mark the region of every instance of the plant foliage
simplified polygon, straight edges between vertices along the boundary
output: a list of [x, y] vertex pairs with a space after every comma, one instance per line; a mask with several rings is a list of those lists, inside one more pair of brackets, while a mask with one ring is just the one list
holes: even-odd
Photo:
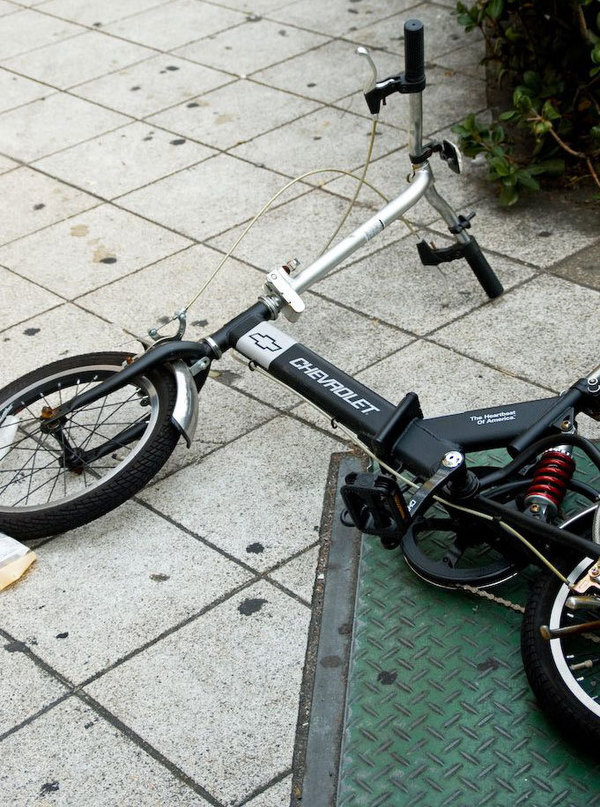
[[515, 204], [522, 190], [538, 190], [540, 176], [565, 174], [570, 177], [591, 176], [600, 191], [598, 160], [600, 154], [600, 0], [476, 0], [470, 3], [457, 2], [456, 15], [467, 31], [480, 28], [486, 40], [487, 60], [500, 85], [513, 91], [506, 108], [492, 124], [482, 124], [472, 114], [452, 129], [460, 135], [461, 147], [467, 156], [485, 155], [489, 170], [489, 178], [500, 185], [500, 202], [506, 205]]

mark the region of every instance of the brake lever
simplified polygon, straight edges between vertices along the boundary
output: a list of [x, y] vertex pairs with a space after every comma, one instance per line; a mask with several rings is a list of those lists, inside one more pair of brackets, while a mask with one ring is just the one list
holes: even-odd
[[363, 46], [359, 46], [356, 50], [357, 54], [364, 57], [367, 61], [370, 67], [372, 75], [371, 80], [366, 83], [363, 90], [365, 94], [371, 91], [375, 86], [377, 82], [377, 69], [369, 50]]

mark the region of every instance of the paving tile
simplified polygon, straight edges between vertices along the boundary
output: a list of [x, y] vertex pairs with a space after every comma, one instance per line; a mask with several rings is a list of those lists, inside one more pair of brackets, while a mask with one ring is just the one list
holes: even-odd
[[469, 44], [441, 55], [435, 58], [435, 65], [449, 70], [453, 73], [458, 73], [472, 76], [481, 79], [485, 79], [485, 66], [482, 62], [484, 56], [484, 52], [479, 41], [473, 45]]
[[119, 205], [200, 240], [211, 237], [253, 217], [264, 203], [285, 183], [280, 176], [227, 155], [219, 155], [200, 164], [159, 181], [148, 187], [131, 193], [119, 199]]
[[180, 440], [175, 450], [163, 468], [157, 473], [156, 480], [161, 479], [196, 462], [206, 455], [221, 448], [230, 442], [262, 425], [277, 415], [277, 411], [210, 377], [199, 394], [198, 425], [191, 447], [187, 448], [184, 440]]
[[[223, 255], [199, 245], [162, 260], [127, 278], [117, 281], [81, 298], [81, 305], [104, 318], [111, 320], [135, 334], [147, 338], [148, 329], [163, 323], [176, 312], [184, 308], [220, 263]], [[254, 303], [263, 291], [264, 275], [231, 259], [223, 267], [215, 279], [190, 310], [186, 338], [198, 339], [220, 327], [226, 321]], [[177, 327], [166, 325], [164, 333], [173, 333]]]
[[507, 372], [490, 368], [452, 350], [422, 340], [418, 340], [359, 374], [360, 380], [394, 403], [398, 403], [408, 391], [417, 391], [425, 417], [434, 417], [472, 409], [548, 397], [547, 391], [515, 378]]
[[280, 583], [299, 596], [303, 598], [306, 602], [311, 603], [312, 599], [319, 550], [317, 546], [289, 561], [275, 571], [270, 573], [270, 577]]
[[4, 386], [13, 380], [36, 368], [65, 357], [102, 350], [127, 350], [136, 352], [139, 346], [133, 344], [123, 345], [127, 340], [121, 329], [81, 310], [70, 304], [67, 304], [36, 316], [26, 322], [0, 332], [0, 342], [3, 348], [0, 354], [0, 386]]
[[[490, 184], [482, 176], [480, 171], [471, 166], [471, 160], [464, 160], [463, 171], [460, 176], [453, 173], [437, 157], [433, 157], [430, 163], [433, 172], [436, 189], [456, 211], [463, 212], [463, 208], [477, 200], [490, 194]], [[408, 187], [405, 176], [411, 167], [407, 149], [399, 149], [371, 163], [366, 176], [367, 180], [390, 199], [395, 197]], [[439, 213], [423, 198], [406, 212], [405, 217], [408, 221], [427, 224], [439, 219]], [[326, 185], [328, 190], [351, 199], [357, 183], [343, 176], [338, 178], [333, 177]], [[375, 211], [385, 204], [380, 196], [364, 185], [358, 199]], [[369, 244], [379, 248], [380, 240], [376, 239]], [[369, 211], [363, 209], [362, 215], [365, 220]], [[441, 139], [448, 133], [444, 132], [435, 138]], [[477, 229], [478, 219], [472, 225]], [[360, 175], [363, 169], [359, 169], [355, 173]]]
[[542, 268], [547, 268], [569, 255], [597, 242], [598, 236], [598, 211], [574, 204], [565, 199], [553, 199], [549, 194], [541, 205], [537, 198], [523, 199], [516, 208], [501, 208], [496, 200], [490, 200], [478, 206], [477, 227], [477, 238], [482, 246], [489, 244], [494, 250]]
[[0, 16], [5, 16], [9, 14], [13, 14], [18, 12], [22, 10], [20, 7], [15, 5], [7, 0], [0, 0]]
[[18, 106], [26, 104], [32, 101], [47, 95], [53, 91], [48, 87], [24, 77], [19, 76], [4, 69], [0, 69], [0, 112]]
[[98, 807], [106, 807], [117, 804], [134, 804], [140, 807], [152, 807], [158, 804], [176, 804], [182, 807], [208, 807], [208, 802], [170, 774], [164, 767], [131, 741], [127, 736], [102, 718], [93, 710], [74, 698], [70, 698], [2, 742], [3, 792], [7, 804], [22, 806], [40, 802], [63, 806], [91, 803]]
[[596, 243], [595, 245], [584, 249], [566, 258], [551, 266], [551, 272], [572, 281], [593, 287], [600, 290], [600, 267], [598, 260], [599, 248], [600, 244]]
[[[486, 298], [466, 262], [462, 261], [438, 267], [425, 267], [420, 263], [412, 239], [405, 239], [357, 262], [323, 280], [318, 289], [318, 293], [388, 323], [420, 335], [439, 327], [480, 305]], [[532, 271], [504, 259], [494, 259], [491, 263], [507, 289], [531, 275]], [[447, 245], [437, 240], [436, 246]], [[379, 289], [381, 293], [373, 293], [373, 289]]]
[[78, 98], [62, 93], [57, 93], [42, 100], [38, 100], [18, 109], [3, 113], [0, 117], [0, 150], [10, 156], [26, 161], [30, 161], [90, 138], [129, 122], [129, 118]]
[[[276, 268], [294, 257], [300, 259], [300, 269], [306, 268], [321, 255], [347, 212], [350, 198], [342, 198], [315, 188], [297, 198], [273, 208], [255, 224], [235, 249], [236, 256], [266, 271]], [[376, 212], [385, 203], [380, 197], [363, 189], [358, 200], [332, 244], [336, 244]], [[404, 237], [407, 231], [403, 224], [393, 224], [378, 237], [361, 246], [354, 256], [353, 260], [379, 249], [386, 244]], [[240, 226], [210, 241], [221, 250], [228, 251], [246, 227]], [[334, 180], [329, 187], [350, 197], [357, 184], [353, 181], [343, 178], [344, 188]], [[363, 197], [369, 196], [369, 201], [378, 204], [363, 204]], [[336, 174], [323, 174], [325, 181]], [[379, 185], [379, 176], [374, 180]], [[281, 199], [287, 198], [284, 194]]]
[[153, 51], [135, 44], [111, 37], [95, 31], [91, 31], [38, 49], [33, 52], [24, 54], [3, 61], [2, 65], [10, 69], [60, 88], [65, 88], [103, 75], [153, 55]]
[[[0, 707], [0, 735], [29, 718], [41, 709], [47, 706], [66, 692], [66, 688], [18, 649], [22, 646], [0, 637], [0, 657], [2, 661], [0, 668], [0, 686], [2, 693], [2, 703]], [[5, 607], [14, 589], [9, 588], [0, 593], [0, 603]], [[25, 585], [28, 578], [23, 578], [17, 585]], [[6, 799], [5, 783], [3, 781], [3, 791]], [[3, 752], [3, 771], [4, 769], [5, 757]]]
[[181, 48], [177, 53], [188, 58], [221, 70], [244, 76], [295, 56], [299, 53], [309, 50], [327, 41], [323, 36], [300, 29], [263, 19], [255, 15], [242, 24]]
[[267, 14], [273, 10], [290, 4], [290, 0], [227, 0], [227, 7], [242, 11], [249, 12], [253, 16], [257, 16], [261, 14]]
[[265, 70], [258, 71], [253, 77], [258, 81], [320, 101], [329, 103], [353, 93], [361, 91], [364, 81], [360, 63], [354, 54], [355, 49], [352, 44], [340, 41], [332, 41], [311, 50]]
[[128, 19], [106, 25], [104, 30], [135, 42], [162, 50], [170, 50], [243, 22], [246, 16], [239, 12], [196, 0], [173, 0], [175, 1], [138, 14]]
[[247, 802], [247, 807], [277, 807], [288, 803], [292, 784], [290, 776], [272, 786], [254, 798]]
[[167, 0], [51, 0], [45, 1], [43, 12], [83, 25], [99, 27], [123, 18], [128, 17], [164, 3]]
[[[2, 222], [0, 229], [0, 241], [4, 243], [42, 228], [62, 219], [99, 204], [98, 200], [91, 196], [24, 166], [0, 176], [0, 218]], [[8, 170], [16, 165], [13, 161], [6, 160]]]
[[4, 173], [18, 167], [19, 163], [16, 162], [0, 154], [0, 173]]
[[337, 37], [409, 8], [414, 5], [414, 0], [363, 0], [359, 3], [352, 4], [344, 0], [330, 0], [326, 3], [315, 3], [311, 0], [300, 0], [300, 2], [291, 3], [271, 13], [270, 16], [278, 20], [321, 33]]
[[3, 290], [0, 299], [0, 322], [4, 328], [25, 320], [64, 301], [52, 294], [0, 267], [0, 286]]
[[116, 197], [201, 161], [212, 155], [214, 151], [171, 132], [155, 128], [139, 121], [55, 154], [36, 163], [41, 170], [107, 199]]
[[110, 205], [103, 205], [95, 209], [61, 222], [0, 249], [0, 263], [68, 299], [74, 299], [84, 293], [130, 273], [185, 247], [189, 242], [182, 237]]
[[88, 689], [91, 694], [223, 803], [234, 804], [291, 766], [300, 685], [310, 610], [265, 582], [259, 582], [92, 684]]
[[6, 15], [2, 24], [2, 39], [0, 45], [0, 59], [5, 59], [81, 33], [82, 29], [77, 25], [42, 14], [34, 10], [27, 9], [14, 14]]
[[[371, 127], [369, 122], [364, 118], [341, 109], [323, 108], [307, 115], [280, 128], [233, 149], [232, 153], [295, 177], [313, 169], [334, 167], [349, 170], [362, 166], [367, 154]], [[380, 123], [374, 149], [374, 158], [379, 157], [406, 143], [407, 138], [399, 135], [398, 131]], [[322, 178], [306, 180], [318, 184]]]
[[[47, 663], [74, 682], [81, 682], [194, 614], [250, 578], [249, 573], [140, 505], [130, 502], [100, 520], [59, 537], [37, 549], [38, 561], [24, 584], [14, 588], [2, 610], [2, 625], [14, 636], [32, 646]], [[92, 584], [89, 569], [94, 569]]]
[[193, 103], [185, 103], [149, 118], [148, 123], [158, 125], [216, 147], [227, 149], [250, 140], [267, 131], [274, 129], [317, 108], [316, 103], [249, 81], [240, 80], [195, 99]]
[[600, 293], [553, 277], [541, 276], [503, 296], [492, 306], [487, 306], [435, 333], [435, 340], [506, 371], [517, 374], [558, 391], [564, 389], [584, 374], [597, 367], [600, 354], [600, 336], [595, 313], [600, 303]]
[[231, 77], [210, 68], [198, 65], [171, 55], [162, 54], [98, 79], [77, 86], [71, 91], [75, 94], [137, 118], [142, 118], [170, 106], [177, 104], [230, 81]]
[[[337, 444], [318, 432], [287, 418], [279, 417], [205, 458], [200, 462], [154, 484], [140, 495], [157, 510], [187, 527], [206, 536], [214, 545], [257, 569], [264, 570], [314, 543], [318, 535], [323, 495], [330, 455]], [[259, 543], [264, 551], [255, 554], [247, 548]], [[202, 495], [197, 493], [201, 479], [210, 480], [210, 485], [201, 485]], [[247, 469], [243, 474], [231, 473], [231, 469], [237, 467]]]
[[[424, 27], [426, 63], [447, 52], [456, 49], [465, 43], [465, 29], [457, 21], [456, 16], [451, 9], [442, 7], [438, 3], [426, 3], [412, 6], [409, 10], [401, 9], [399, 13], [380, 21], [370, 22], [366, 27], [360, 27], [345, 35], [348, 39], [373, 48], [386, 50], [395, 55], [398, 60], [394, 73], [404, 70], [404, 24], [407, 19], [416, 19], [421, 21]], [[478, 39], [482, 43], [482, 38], [477, 31], [468, 40], [472, 42]], [[373, 56], [379, 68], [379, 52]], [[380, 78], [385, 77], [382, 71]]]

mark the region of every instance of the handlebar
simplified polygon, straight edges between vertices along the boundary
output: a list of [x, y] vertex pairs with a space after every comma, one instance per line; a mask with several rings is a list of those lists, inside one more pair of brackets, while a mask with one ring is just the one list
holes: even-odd
[[463, 246], [463, 255], [486, 294], [491, 299], [499, 297], [504, 291], [502, 284], [484, 256], [475, 238], [471, 236], [469, 242]]
[[404, 79], [407, 86], [404, 92], [421, 92], [425, 86], [424, 37], [424, 27], [421, 21], [414, 19], [405, 21], [404, 28], [405, 58], [405, 70]]

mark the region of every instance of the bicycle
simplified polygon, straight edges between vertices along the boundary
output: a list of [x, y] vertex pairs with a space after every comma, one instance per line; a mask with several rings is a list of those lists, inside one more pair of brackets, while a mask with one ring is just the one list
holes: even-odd
[[[408, 392], [396, 406], [272, 324], [282, 312], [294, 322], [306, 307], [300, 294], [424, 197], [443, 217], [456, 243], [438, 250], [421, 240], [417, 246], [423, 264], [435, 265], [465, 258], [489, 298], [502, 295], [503, 287], [469, 232], [471, 216], [458, 215], [436, 189], [430, 159], [437, 154], [454, 171], [460, 173], [460, 153], [449, 140], [422, 142], [422, 95], [425, 85], [423, 25], [415, 19], [405, 22], [405, 72], [379, 81], [369, 53], [359, 48], [374, 73], [364, 95], [373, 116], [392, 93], [409, 95], [409, 149], [412, 171], [408, 188], [302, 271], [291, 262], [267, 275], [265, 289], [258, 302], [198, 342], [184, 341], [185, 311], [178, 314], [179, 332], [146, 344], [143, 353], [102, 352], [62, 359], [19, 378], [0, 391], [0, 526], [6, 533], [28, 541], [76, 528], [112, 510], [136, 494], [166, 462], [181, 436], [190, 445], [197, 423], [197, 402], [212, 364], [233, 348], [252, 368], [287, 387], [322, 412], [375, 462], [379, 469], [347, 476], [342, 492], [347, 509], [346, 519], [365, 533], [378, 536], [387, 548], [400, 547], [410, 567], [428, 582], [442, 586], [493, 586], [532, 562], [548, 572], [533, 588], [523, 621], [522, 652], [528, 679], [540, 702], [566, 732], [580, 740], [600, 740], [600, 654], [595, 649], [600, 638], [600, 619], [593, 618], [600, 607], [600, 497], [597, 488], [576, 476], [577, 462], [583, 456], [600, 471], [600, 450], [577, 432], [576, 417], [582, 413], [600, 421], [600, 367], [559, 396], [425, 419], [416, 393]], [[478, 452], [505, 447], [511, 459], [501, 468], [477, 461]]]

